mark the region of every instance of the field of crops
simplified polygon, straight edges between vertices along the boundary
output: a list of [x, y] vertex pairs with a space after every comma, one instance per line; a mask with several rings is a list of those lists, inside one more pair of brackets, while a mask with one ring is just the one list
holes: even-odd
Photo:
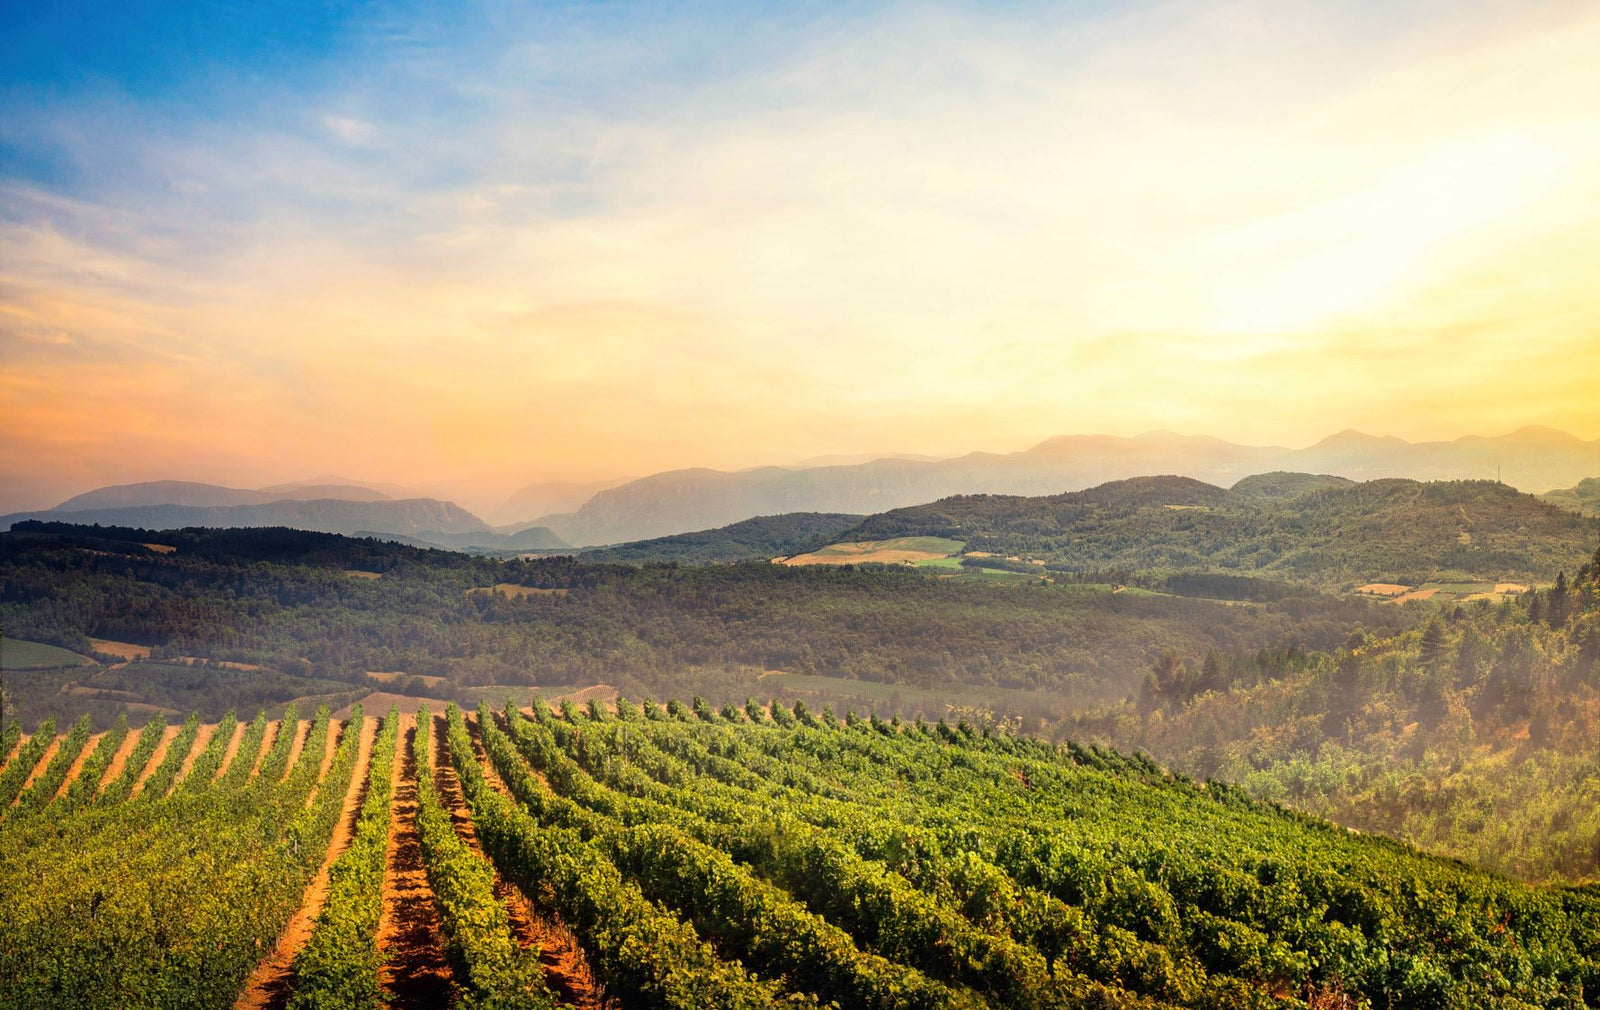
[[1143, 759], [983, 733], [961, 725], [904, 725], [780, 707], [630, 704], [548, 707], [535, 699], [532, 708], [330, 719], [328, 713], [169, 727], [162, 720], [92, 736], [87, 722], [0, 737], [0, 1007], [769, 1007], [1580, 1007], [1600, 1005], [1600, 889], [1527, 887], [1170, 776]]

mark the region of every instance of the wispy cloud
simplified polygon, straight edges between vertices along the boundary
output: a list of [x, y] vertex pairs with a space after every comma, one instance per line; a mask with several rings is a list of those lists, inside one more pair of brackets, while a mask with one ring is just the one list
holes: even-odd
[[1314, 4], [1240, 1], [1107, 9], [946, 7], [787, 13], [771, 23], [728, 11], [493, 12], [463, 28], [392, 19], [353, 28], [343, 47], [276, 84], [216, 70], [212, 111], [116, 87], [17, 92], [0, 119], [0, 142], [36, 167], [0, 180], [0, 353], [7, 471], [58, 470], [62, 492], [86, 482], [214, 471], [257, 483], [314, 470], [515, 484], [538, 475], [587, 477], [689, 464], [729, 465], [891, 445], [936, 452], [1018, 446], [1060, 431], [1178, 427], [1256, 441], [1296, 442], [1349, 424], [1426, 437], [1540, 421], [1600, 435], [1599, 377], [1600, 157], [1600, 18], [1589, 4]]

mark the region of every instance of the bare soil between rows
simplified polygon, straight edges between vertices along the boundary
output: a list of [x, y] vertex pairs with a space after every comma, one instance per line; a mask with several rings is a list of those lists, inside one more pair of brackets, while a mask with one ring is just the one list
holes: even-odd
[[411, 747], [417, 721], [414, 714], [402, 716], [400, 730], [401, 759], [395, 762], [394, 798], [388, 859], [384, 883], [384, 910], [378, 932], [378, 946], [386, 961], [380, 976], [392, 1010], [430, 1010], [454, 1003], [458, 989], [445, 950], [445, 943], [435, 897], [427, 881], [416, 824], [417, 794], [416, 764]]
[[[316, 920], [327, 900], [331, 866], [348, 846], [368, 788], [368, 775], [377, 728], [377, 720], [364, 718], [362, 725], [354, 730], [360, 733], [356, 763], [343, 802], [340, 815], [323, 861], [306, 890], [302, 902], [276, 941], [272, 952], [257, 965], [235, 1004], [235, 1010], [280, 1010], [288, 1004], [294, 989], [293, 960], [312, 934]], [[345, 732], [353, 730], [347, 722]], [[298, 733], [299, 725], [291, 728]]]

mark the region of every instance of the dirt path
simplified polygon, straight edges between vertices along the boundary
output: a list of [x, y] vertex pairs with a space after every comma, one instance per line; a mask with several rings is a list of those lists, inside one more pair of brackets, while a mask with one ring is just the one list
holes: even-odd
[[112, 758], [95, 790], [96, 794], [107, 785], [115, 781], [120, 777], [133, 750], [136, 746], [140, 735], [140, 731], [130, 728]]
[[257, 778], [262, 763], [276, 741], [278, 735], [286, 731], [286, 727], [281, 720], [275, 724], [269, 724], [269, 731], [263, 734], [262, 741], [252, 762], [251, 769], [247, 778], [252, 779]]
[[[601, 1010], [605, 1003], [581, 945], [570, 930], [557, 920], [542, 916], [520, 890], [502, 879], [496, 872], [495, 894], [506, 904], [513, 934], [524, 949], [537, 946], [548, 983], [562, 1005], [589, 1010]], [[461, 837], [481, 853], [456, 771], [451, 763], [447, 742], [443, 740], [441, 727], [439, 740], [443, 746], [434, 760], [439, 771], [435, 782], [442, 800], [449, 808]], [[490, 787], [510, 799], [509, 792], [484, 751], [475, 717], [469, 717], [467, 723], [476, 758]]]
[[36, 779], [47, 769], [55, 754], [62, 744], [65, 737], [58, 735], [48, 744], [40, 758], [25, 780], [24, 784], [17, 797], [12, 801], [14, 806], [26, 794]]
[[133, 788], [129, 797], [140, 794], [147, 780], [163, 762], [174, 741], [183, 728], [179, 725], [170, 725], [165, 728], [163, 735], [151, 757], [137, 779]]
[[249, 731], [249, 724], [241, 720], [236, 723], [233, 734], [229, 740], [222, 759], [214, 776], [213, 782], [220, 780], [227, 772], [237, 756], [244, 736]]
[[[336, 753], [341, 732], [341, 724], [337, 721], [330, 721], [329, 728], [324, 741], [324, 749], [317, 779], [319, 783], [325, 780], [329, 769]], [[307, 810], [315, 803], [316, 789], [312, 789], [308, 793], [305, 804]], [[344, 725], [348, 727], [348, 719]]]
[[[302, 903], [276, 941], [272, 952], [256, 966], [235, 1004], [235, 1010], [279, 1010], [287, 1005], [293, 991], [293, 959], [311, 936], [317, 918], [327, 900], [330, 867], [348, 845], [367, 790], [367, 773], [378, 728], [377, 719], [366, 719], [361, 728], [356, 763], [339, 818], [323, 861], [304, 894]], [[298, 732], [298, 725], [290, 730]]]
[[295, 727], [296, 735], [292, 742], [284, 771], [279, 781], [286, 781], [302, 752], [309, 736], [311, 724], [309, 720], [300, 720]]
[[432, 1010], [455, 1002], [456, 986], [447, 959], [435, 898], [427, 882], [415, 821], [417, 803], [416, 766], [410, 746], [416, 722], [414, 715], [402, 715], [399, 737], [402, 758], [395, 762], [394, 803], [384, 885], [384, 910], [378, 932], [378, 946], [386, 961], [380, 977], [394, 1010]]
[[188, 776], [199, 756], [203, 752], [219, 728], [220, 724], [212, 723], [201, 723], [198, 727], [197, 735], [185, 759], [173, 784], [173, 789], [177, 788]]
[[69, 768], [67, 773], [52, 799], [60, 799], [80, 774], [83, 766], [103, 737], [104, 733], [92, 734], [78, 754]]

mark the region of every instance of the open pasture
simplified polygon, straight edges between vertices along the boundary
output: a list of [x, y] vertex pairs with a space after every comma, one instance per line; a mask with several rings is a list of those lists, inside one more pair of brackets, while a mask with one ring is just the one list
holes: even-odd
[[960, 552], [966, 546], [962, 542], [938, 537], [918, 536], [834, 544], [812, 552], [783, 559], [781, 563], [792, 566], [813, 565], [837, 565], [867, 563], [900, 564], [918, 564], [945, 559]]

